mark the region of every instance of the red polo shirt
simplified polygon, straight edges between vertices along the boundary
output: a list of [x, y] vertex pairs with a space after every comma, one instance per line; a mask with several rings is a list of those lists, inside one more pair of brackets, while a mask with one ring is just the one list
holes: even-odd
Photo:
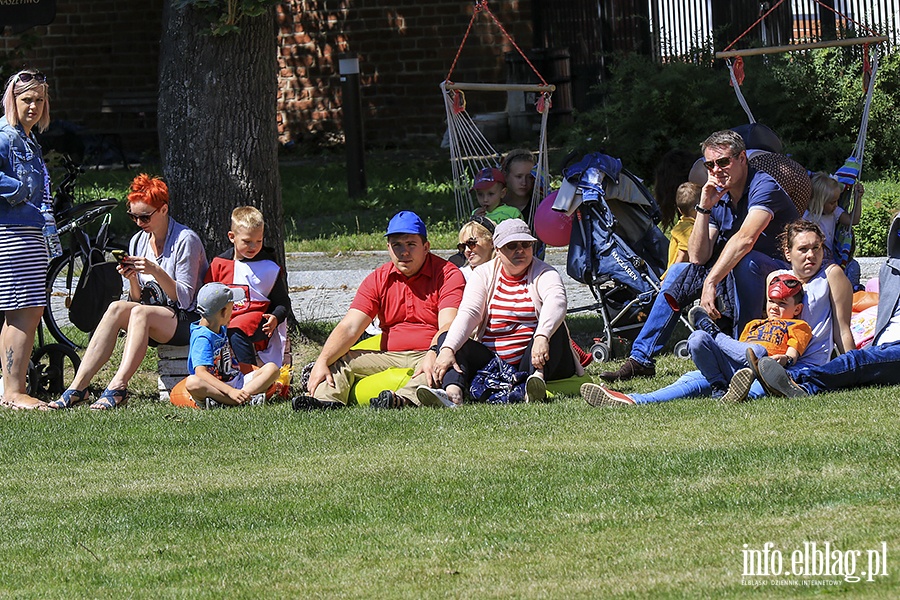
[[438, 312], [446, 308], [459, 308], [465, 282], [462, 273], [456, 266], [428, 252], [424, 265], [417, 274], [409, 278], [398, 271], [392, 262], [382, 265], [364, 279], [350, 307], [359, 310], [372, 318], [379, 317], [382, 332], [381, 351], [403, 351], [428, 350], [438, 329]]

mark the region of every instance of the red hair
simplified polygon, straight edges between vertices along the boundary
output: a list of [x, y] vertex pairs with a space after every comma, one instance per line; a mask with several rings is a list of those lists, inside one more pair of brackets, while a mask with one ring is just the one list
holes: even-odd
[[127, 200], [129, 203], [139, 202], [143, 202], [157, 209], [169, 204], [169, 197], [167, 185], [161, 178], [148, 175], [149, 174], [139, 174], [132, 182], [130, 187], [132, 191], [128, 195]]

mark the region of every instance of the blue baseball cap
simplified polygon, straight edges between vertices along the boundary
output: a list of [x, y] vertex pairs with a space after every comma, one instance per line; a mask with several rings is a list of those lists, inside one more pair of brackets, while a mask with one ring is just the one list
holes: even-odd
[[395, 234], [417, 234], [427, 238], [426, 226], [420, 217], [415, 213], [411, 211], [402, 211], [393, 216], [389, 223], [385, 237]]

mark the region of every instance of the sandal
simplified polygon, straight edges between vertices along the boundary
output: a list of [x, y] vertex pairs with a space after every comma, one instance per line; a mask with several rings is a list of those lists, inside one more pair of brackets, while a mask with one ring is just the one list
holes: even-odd
[[126, 389], [118, 390], [114, 390], [106, 388], [96, 402], [90, 405], [90, 410], [112, 410], [123, 406], [127, 404], [128, 393]]
[[63, 392], [59, 399], [52, 402], [48, 405], [50, 409], [69, 409], [74, 407], [87, 401], [89, 397], [88, 387], [83, 390], [68, 389]]

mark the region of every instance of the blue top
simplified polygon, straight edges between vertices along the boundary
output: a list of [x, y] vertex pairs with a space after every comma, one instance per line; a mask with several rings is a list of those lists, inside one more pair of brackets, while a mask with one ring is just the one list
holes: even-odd
[[218, 333], [197, 322], [190, 325], [191, 331], [188, 360], [188, 372], [194, 375], [196, 366], [205, 366], [217, 378], [223, 381], [230, 381], [239, 374], [236, 362], [233, 357], [233, 353], [227, 338], [227, 327], [223, 325]]
[[49, 203], [49, 181], [47, 177], [41, 149], [33, 133], [27, 137], [21, 125], [14, 127], [10, 125], [5, 116], [0, 119], [0, 198], [0, 225], [21, 225], [42, 227], [45, 221], [39, 210], [46, 195]]
[[757, 239], [753, 249], [779, 260], [785, 260], [776, 238], [784, 229], [785, 225], [797, 219], [799, 215], [791, 198], [769, 174], [752, 168], [748, 169], [747, 184], [743, 194], [736, 206], [732, 204], [730, 193], [724, 194], [717, 204], [712, 207], [709, 219], [709, 226], [718, 230], [718, 237], [713, 257], [717, 258], [723, 246], [740, 229], [750, 210], [766, 210], [773, 218]]

